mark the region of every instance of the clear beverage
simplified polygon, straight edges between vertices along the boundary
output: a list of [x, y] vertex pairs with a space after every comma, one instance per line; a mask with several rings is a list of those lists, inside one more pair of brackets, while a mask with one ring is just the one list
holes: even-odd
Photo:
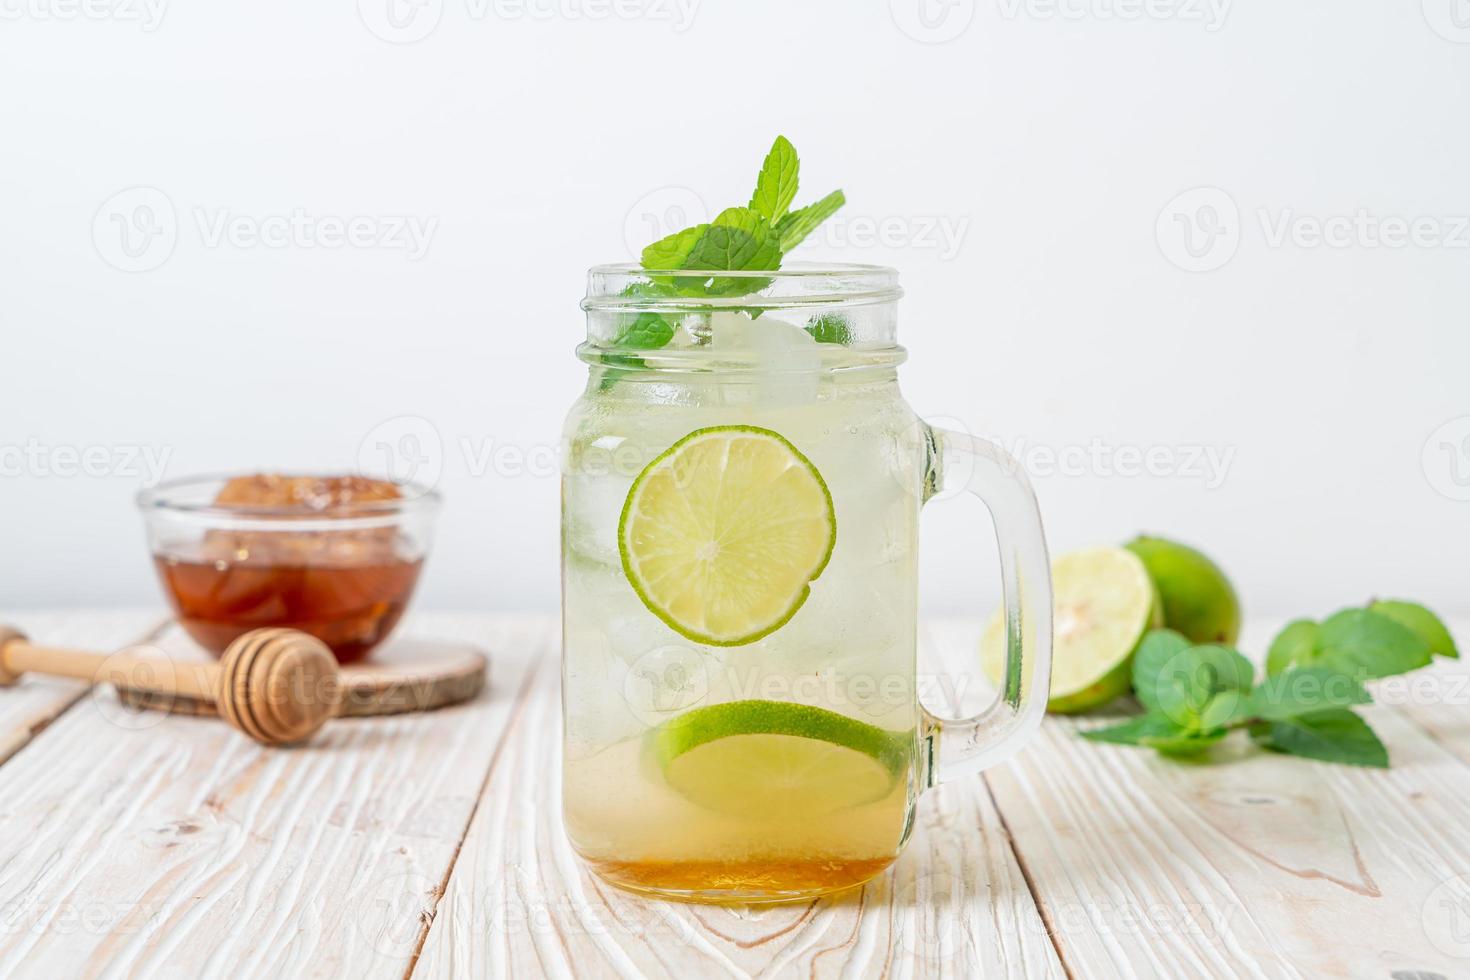
[[[917, 522], [929, 466], [922, 426], [899, 394], [891, 357], [877, 358], [815, 342], [778, 313], [753, 320], [743, 313], [714, 316], [710, 352], [727, 351], [719, 371], [646, 370], [613, 375], [597, 366], [566, 424], [563, 487], [564, 713], [563, 807], [570, 841], [599, 875], [622, 887], [691, 899], [758, 901], [797, 898], [850, 887], [875, 875], [895, 859], [907, 835], [924, 772], [919, 763], [922, 719], [915, 695]], [[735, 423], [778, 432], [812, 462], [828, 487], [837, 525], [830, 559], [796, 613], [767, 636], [735, 647], [696, 643], [653, 614], [629, 581], [618, 548], [619, 518], [637, 475], [691, 431]], [[665, 747], [681, 716], [709, 718], [711, 706], [731, 705], [724, 717], [739, 720], [774, 703], [815, 707], [817, 738], [789, 739], [726, 733], [715, 751], [669, 759]], [[720, 324], [733, 341], [721, 348]]]
[[[921, 790], [945, 779], [970, 777], [1018, 749], [1039, 727], [1049, 686], [1051, 597], [1045, 541], [1035, 500], [1018, 465], [997, 446], [917, 420], [898, 392], [896, 370], [906, 354], [896, 341], [897, 275], [888, 268], [848, 265], [745, 272], [648, 272], [632, 266], [597, 266], [589, 275], [587, 340], [577, 352], [591, 367], [588, 385], [567, 419], [563, 449], [563, 812], [571, 843], [596, 874], [618, 886], [668, 898], [746, 903], [797, 900], [857, 885], [882, 871], [902, 850]], [[1001, 555], [1006, 661], [999, 697], [977, 715], [940, 719], [926, 712], [916, 699], [916, 558], [919, 508], [941, 488], [966, 491], [990, 509]]]

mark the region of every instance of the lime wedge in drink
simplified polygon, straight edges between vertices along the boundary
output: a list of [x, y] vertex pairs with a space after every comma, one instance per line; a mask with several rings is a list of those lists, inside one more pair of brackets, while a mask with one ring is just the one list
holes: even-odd
[[802, 704], [764, 700], [740, 700], [689, 710], [649, 732], [651, 752], [667, 783], [687, 799], [710, 810], [737, 816], [817, 815], [882, 799], [892, 792], [910, 755], [911, 732], [888, 731], [825, 709]]
[[[1048, 710], [1055, 713], [1076, 713], [1103, 704], [1128, 691], [1132, 655], [1148, 630], [1162, 626], [1162, 611], [1157, 591], [1141, 558], [1124, 548], [1095, 548], [1071, 553], [1054, 560], [1052, 568], [1054, 602], [1054, 654]], [[998, 684], [1003, 676], [1006, 657], [1004, 611], [999, 612], [986, 627], [981, 642], [982, 665], [987, 675]]]
[[699, 429], [681, 439], [639, 473], [625, 500], [618, 531], [619, 552], [626, 576], [648, 609], [683, 636], [705, 645], [736, 646], [755, 641], [779, 628], [800, 608], [831, 556], [837, 526], [830, 492], [815, 466], [778, 432], [750, 426], [719, 426]]

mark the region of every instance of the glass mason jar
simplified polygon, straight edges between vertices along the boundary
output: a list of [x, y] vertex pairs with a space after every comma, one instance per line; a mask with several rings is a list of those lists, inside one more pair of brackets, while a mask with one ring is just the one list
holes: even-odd
[[[1051, 598], [1046, 546], [1034, 497], [1019, 467], [993, 444], [927, 426], [900, 395], [895, 371], [906, 355], [896, 341], [897, 273], [888, 268], [852, 265], [747, 273], [651, 273], [632, 266], [597, 266], [589, 275], [587, 341], [577, 349], [591, 376], [564, 429], [562, 552], [563, 602], [564, 820], [573, 847], [599, 876], [626, 889], [686, 900], [748, 902], [797, 900], [857, 885], [887, 868], [907, 840], [918, 794], [941, 779], [970, 775], [1014, 752], [1040, 725], [1050, 680]], [[976, 718], [941, 719], [924, 710], [916, 694], [917, 554], [920, 507], [946, 485], [969, 489], [989, 506], [1000, 545], [1009, 652], [1001, 696]]]

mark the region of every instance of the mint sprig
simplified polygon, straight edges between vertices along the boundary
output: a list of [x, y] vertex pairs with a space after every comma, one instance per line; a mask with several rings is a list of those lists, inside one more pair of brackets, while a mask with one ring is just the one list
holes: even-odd
[[813, 231], [845, 204], [845, 196], [841, 190], [837, 190], [811, 205], [783, 217], [776, 224], [776, 229], [783, 252], [790, 251], [798, 245]]
[[785, 216], [797, 193], [799, 173], [799, 159], [794, 147], [784, 136], [778, 136], [764, 161], [757, 181], [757, 185], [748, 207], [774, 223]]
[[[647, 283], [633, 283], [624, 290], [624, 297], [654, 299], [663, 296], [723, 298], [747, 295], [769, 286], [769, 277], [710, 275], [722, 271], [758, 272], [779, 270], [784, 256], [846, 202], [840, 189], [804, 208], [790, 210], [799, 186], [799, 159], [792, 143], [779, 135], [765, 158], [748, 205], [726, 208], [711, 221], [679, 230], [643, 248], [640, 265], [650, 272]], [[630, 350], [654, 350], [665, 346], [677, 335], [676, 323], [660, 313], [644, 312], [625, 316], [611, 340], [612, 347]], [[840, 331], [833, 327], [809, 331], [822, 342], [845, 343], [849, 337], [845, 328]], [[643, 359], [635, 354], [613, 354], [610, 362], [626, 369], [643, 366]], [[604, 379], [604, 387], [623, 372], [613, 370]], [[697, 275], [673, 275], [684, 270], [701, 273]]]
[[1342, 610], [1320, 623], [1304, 619], [1290, 623], [1274, 638], [1267, 656], [1267, 675], [1256, 683], [1252, 664], [1236, 650], [1218, 645], [1194, 645], [1176, 631], [1154, 630], [1145, 637], [1134, 656], [1131, 683], [1145, 714], [1119, 724], [1081, 733], [1090, 740], [1147, 747], [1171, 756], [1197, 756], [1235, 730], [1245, 729], [1256, 744], [1270, 750], [1323, 761], [1382, 768], [1389, 764], [1387, 751], [1365, 720], [1351, 709], [1373, 701], [1364, 681], [1412, 671], [1428, 664], [1434, 655], [1457, 657], [1459, 652], [1442, 620], [1420, 604], [1393, 600], [1372, 602], [1367, 608]]

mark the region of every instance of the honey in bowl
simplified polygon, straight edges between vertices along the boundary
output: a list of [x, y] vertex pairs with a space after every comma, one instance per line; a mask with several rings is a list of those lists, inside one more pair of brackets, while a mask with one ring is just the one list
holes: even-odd
[[395, 502], [404, 500], [397, 483], [356, 477], [286, 476], [259, 474], [225, 480], [206, 511], [215, 514], [242, 516], [234, 527], [226, 518], [193, 540], [155, 548], [154, 562], [181, 625], [198, 642], [218, 656], [240, 634], [266, 625], [305, 630], [328, 644], [341, 664], [360, 660], [387, 637], [404, 613], [423, 564], [423, 549], [394, 521]]

